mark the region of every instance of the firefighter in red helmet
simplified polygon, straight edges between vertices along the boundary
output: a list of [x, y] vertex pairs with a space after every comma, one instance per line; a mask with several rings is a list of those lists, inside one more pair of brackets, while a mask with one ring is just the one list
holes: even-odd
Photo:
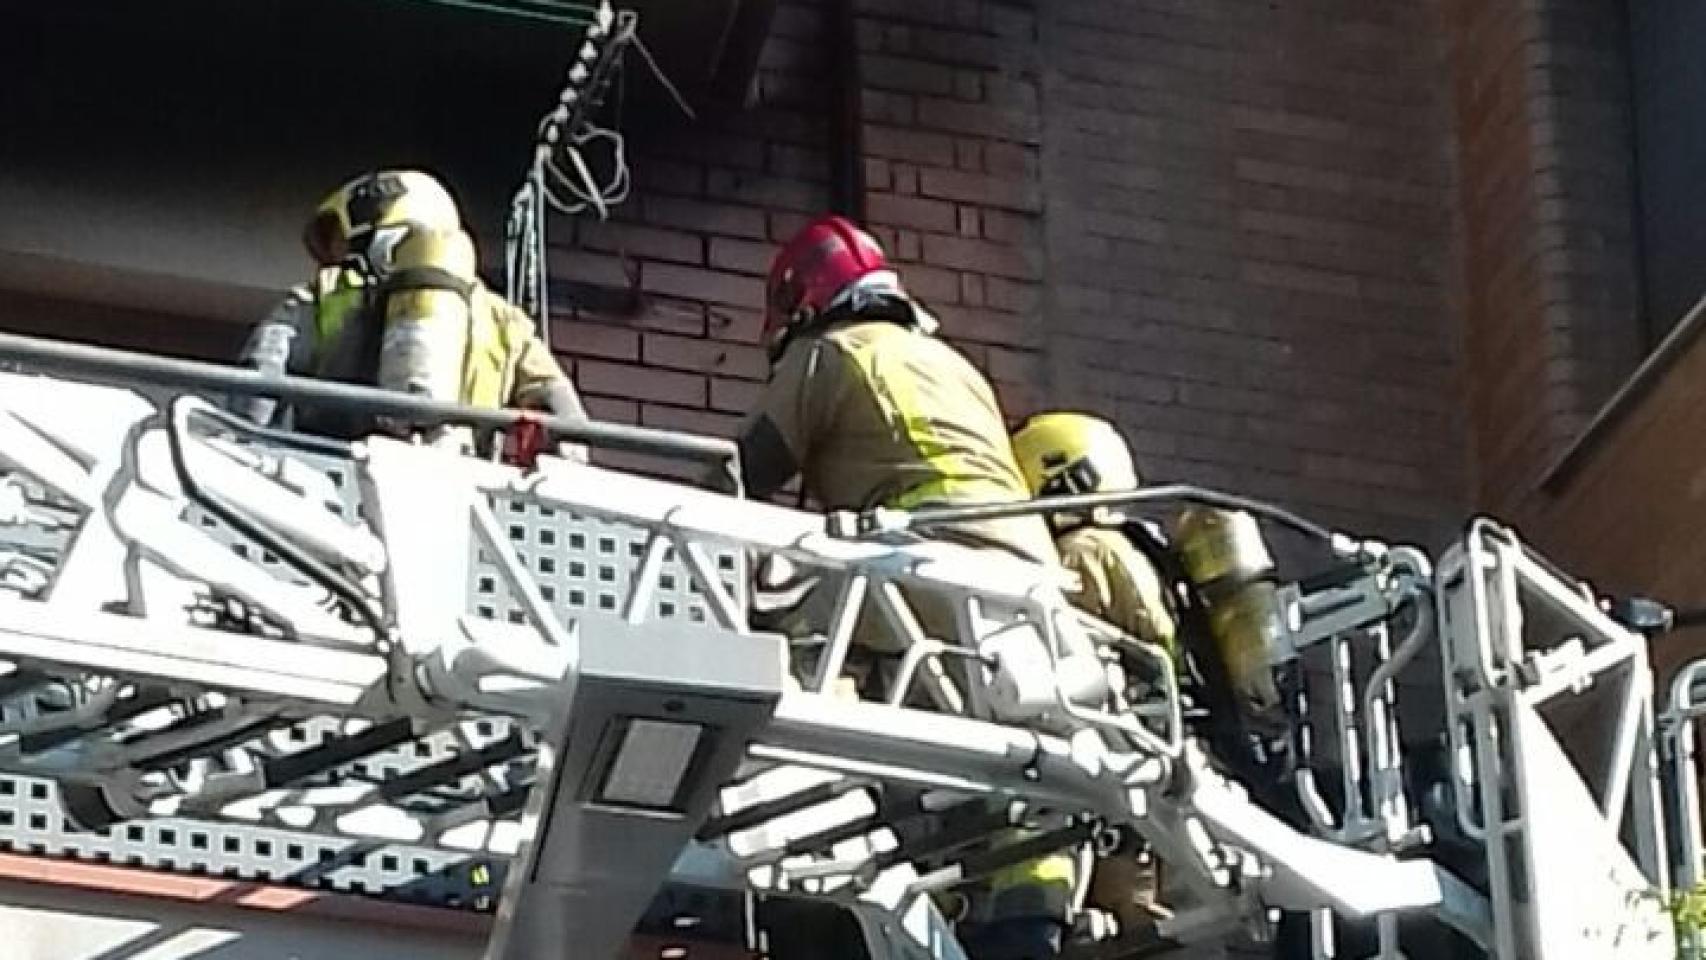
[[[876, 240], [846, 219], [828, 215], [807, 225], [777, 254], [769, 274], [764, 332], [773, 367], [770, 383], [740, 438], [744, 479], [753, 496], [768, 496], [799, 475], [807, 493], [826, 509], [912, 508], [961, 503], [1029, 499], [992, 387], [965, 357], [934, 335], [938, 321], [907, 294]], [[1002, 549], [1041, 564], [1059, 562], [1044, 521], [1028, 517], [964, 525], [940, 534], [972, 545]]]
[[[769, 274], [764, 332], [773, 367], [771, 380], [739, 439], [743, 477], [753, 496], [770, 496], [798, 475], [808, 495], [827, 510], [903, 509], [1030, 499], [1030, 491], [1017, 464], [1005, 422], [990, 384], [964, 356], [935, 336], [938, 321], [907, 293], [876, 239], [844, 218], [828, 215], [807, 225], [777, 254]], [[975, 960], [1039, 960], [1057, 953], [1070, 911], [1072, 882], [1052, 860], [1033, 863], [1018, 881], [972, 899], [977, 905], [962, 927], [962, 938]], [[1029, 516], [930, 529], [930, 536], [1055, 567], [1060, 563], [1050, 532], [1041, 517]], [[832, 584], [816, 584], [776, 627], [791, 634], [824, 630], [837, 593]], [[945, 600], [909, 591], [906, 596], [927, 635], [951, 636], [954, 612]], [[876, 658], [899, 652], [898, 640], [884, 631], [881, 617], [858, 617], [854, 657]], [[801, 588], [761, 582], [761, 589], [798, 596]]]

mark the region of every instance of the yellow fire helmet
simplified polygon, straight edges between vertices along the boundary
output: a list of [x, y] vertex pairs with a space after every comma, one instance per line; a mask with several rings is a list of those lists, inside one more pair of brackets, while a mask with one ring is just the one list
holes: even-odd
[[[304, 233], [304, 243], [314, 260], [323, 266], [338, 264], [353, 251], [368, 256], [371, 260], [384, 261], [398, 237], [385, 235], [403, 232], [397, 228], [420, 227], [433, 230], [458, 231], [461, 225], [458, 207], [448, 190], [433, 176], [417, 170], [381, 170], [361, 175], [336, 190], [320, 204]], [[384, 240], [385, 250], [374, 250], [375, 240]], [[374, 267], [383, 267], [383, 262], [374, 262]]]
[[1039, 497], [1134, 489], [1141, 483], [1129, 448], [1115, 427], [1107, 421], [1085, 414], [1065, 412], [1050, 412], [1030, 417], [1013, 436], [1013, 446], [1018, 465], [1033, 496]]

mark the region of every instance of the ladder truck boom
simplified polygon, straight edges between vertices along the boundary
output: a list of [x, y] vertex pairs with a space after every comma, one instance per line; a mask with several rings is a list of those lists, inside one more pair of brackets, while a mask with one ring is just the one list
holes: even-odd
[[[147, 387], [7, 372], [0, 381], [0, 773], [38, 787], [59, 816], [0, 824], [10, 845], [157, 863], [171, 858], [130, 826], [307, 851], [287, 875], [392, 896], [436, 885], [464, 909], [495, 908], [485, 958], [617, 957], [660, 891], [672, 882], [723, 890], [748, 902], [825, 903], [851, 917], [872, 957], [963, 958], [944, 897], [1002, 867], [1057, 848], [1108, 854], [1119, 831], [1135, 832], [1167, 867], [1170, 914], [1140, 933], [1086, 923], [1072, 953], [1110, 957], [1270, 936], [1278, 916], [1309, 925], [1317, 957], [1347, 956], [1338, 941], [1366, 933], [1376, 957], [1399, 958], [1419, 925], [1495, 960], [1678, 956], [1666, 898], [1699, 883], [1702, 860], [1693, 728], [1706, 667], [1684, 669], [1659, 713], [1646, 641], [1499, 523], [1479, 519], [1441, 555], [1333, 534], [1337, 575], [1287, 584], [1273, 666], [1305, 678], [1289, 714], [1299, 746], [1283, 779], [1257, 785], [1203, 742], [1171, 657], [1069, 607], [1055, 575], [1035, 565], [884, 532], [934, 522], [928, 514], [837, 518], [547, 456], [531, 471], [383, 436], [352, 444], [251, 430], [185, 389], [317, 391], [313, 385], [252, 382], [238, 371], [0, 337], [0, 358], [112, 381], [144, 372], [173, 380]], [[750, 563], [775, 558], [840, 585], [834, 612], [815, 637], [783, 636], [749, 626]], [[882, 617], [903, 641], [880, 699], [851, 699], [835, 687], [858, 617]], [[727, 454], [715, 441], [573, 424], [576, 441], [644, 446], [690, 458]], [[951, 636], [927, 635], [911, 605], [926, 594], [957, 610]], [[252, 869], [209, 845], [190, 854], [212, 871]], [[411, 410], [387, 398], [387, 414], [455, 419], [458, 409]], [[1426, 776], [1415, 746], [1432, 741], [1445, 761]], [[1226, 497], [1185, 487], [1147, 496]], [[320, 401], [367, 403], [360, 391]]]

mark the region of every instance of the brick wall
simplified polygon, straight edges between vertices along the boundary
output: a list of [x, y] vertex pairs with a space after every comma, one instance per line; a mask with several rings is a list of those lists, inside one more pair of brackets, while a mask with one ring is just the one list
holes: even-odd
[[1027, 4], [941, 0], [860, 0], [856, 3], [867, 222], [897, 257], [908, 285], [940, 314], [944, 328], [988, 374], [1010, 416], [1021, 417], [1052, 400], [1041, 351], [1050, 331], [1040, 308], [1045, 267], [1042, 241], [1044, 200], [1039, 157], [1043, 131], [1036, 15]]
[[1623, 3], [1619, 0], [1451, 0], [1446, 4], [1454, 65], [1465, 270], [1464, 302], [1471, 433], [1481, 505], [1521, 518], [1529, 514], [1540, 472], [1562, 451], [1635, 363], [1641, 346], [1632, 222], [1633, 200]]
[[630, 293], [629, 297], [577, 307], [564, 295], [553, 319], [553, 342], [568, 362], [594, 416], [615, 421], [730, 436], [769, 373], [759, 340], [764, 275], [774, 244], [829, 204], [827, 141], [831, 114], [825, 47], [825, 6], [813, 0], [788, 0], [781, 5], [763, 56], [752, 108], [735, 114], [707, 117], [694, 124], [672, 118], [654, 119], [649, 126], [627, 126], [634, 193], [608, 224], [581, 217], [573, 232], [558, 231], [550, 264], [555, 292], [572, 294], [578, 282]]
[[[1437, 23], [1425, 5], [1368, 5], [1346, 0], [1274, 5], [1214, 0], [854, 0], [862, 208], [914, 289], [941, 313], [947, 333], [990, 374], [1011, 416], [1063, 403], [1103, 412], [1126, 428], [1149, 475], [1241, 488], [1386, 535], [1434, 539], [1465, 507], [1458, 344], [1452, 300], [1451, 129]], [[750, 112], [632, 133], [637, 192], [612, 224], [585, 227], [555, 253], [554, 275], [638, 288], [624, 308], [564, 310], [554, 327], [596, 414], [613, 419], [728, 433], [766, 375], [756, 338], [762, 273], [776, 241], [837, 194], [830, 178], [837, 100], [827, 2], [784, 1]]]
[[[1647, 595], [1684, 609], [1706, 609], [1706, 451], [1698, 439], [1706, 429], [1706, 334], [1696, 321], [1667, 366], [1647, 381], [1594, 441], [1581, 449], [1568, 471], [1554, 475], [1536, 500], [1531, 538], [1547, 554], [1575, 574], [1588, 579], [1603, 593]], [[1706, 653], [1706, 629], [1694, 629], [1665, 639], [1653, 648], [1655, 666], [1663, 676], [1683, 662]]]
[[1450, 254], [1448, 115], [1440, 89], [1440, 49], [1429, 5], [1320, 0], [1307, 3], [1242, 3], [1231, 0], [1064, 0], [1046, 6], [1045, 155], [1052, 366], [1061, 400], [1117, 413], [1151, 473], [1249, 490], [1358, 527], [1391, 535], [1431, 538], [1460, 514], [1463, 489]]

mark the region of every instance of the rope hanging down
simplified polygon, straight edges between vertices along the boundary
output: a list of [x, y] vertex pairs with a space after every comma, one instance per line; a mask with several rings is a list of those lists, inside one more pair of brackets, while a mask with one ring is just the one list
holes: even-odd
[[638, 16], [631, 11], [617, 11], [605, 0], [593, 13], [554, 107], [540, 121], [528, 174], [513, 201], [506, 231], [506, 280], [510, 298], [534, 317], [549, 345], [549, 291], [546, 265], [546, 221], [550, 211], [573, 216], [592, 212], [601, 220], [608, 219], [611, 209], [628, 199], [631, 182], [624, 137], [618, 130], [598, 124], [593, 118], [612, 86], [621, 84], [624, 53], [632, 47], [684, 113], [691, 118], [695, 114], [638, 37]]

